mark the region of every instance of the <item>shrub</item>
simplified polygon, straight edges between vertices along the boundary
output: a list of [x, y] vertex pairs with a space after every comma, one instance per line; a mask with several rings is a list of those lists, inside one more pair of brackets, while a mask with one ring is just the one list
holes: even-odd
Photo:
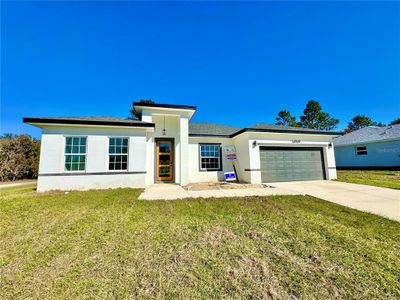
[[26, 179], [37, 178], [39, 165], [40, 145], [40, 141], [26, 134], [18, 135], [5, 134], [7, 135], [0, 137], [0, 181], [12, 181], [20, 179]]

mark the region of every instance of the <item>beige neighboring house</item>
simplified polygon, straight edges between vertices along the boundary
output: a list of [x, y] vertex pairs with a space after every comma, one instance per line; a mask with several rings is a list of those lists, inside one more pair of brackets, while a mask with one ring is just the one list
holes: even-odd
[[[111, 117], [58, 117], [24, 118], [24, 122], [42, 128], [41, 151], [37, 191], [60, 190], [76, 190], [133, 187], [141, 188], [160, 182], [165, 182], [186, 185], [190, 183], [223, 181], [225, 172], [232, 172], [235, 165], [238, 179], [242, 182], [257, 184], [284, 181], [336, 179], [336, 168], [332, 138], [341, 134], [335, 132], [261, 124], [245, 128], [204, 123], [191, 123], [191, 119], [196, 110], [195, 106], [160, 104], [145, 104], [134, 102], [135, 109], [140, 115], [140, 120], [135, 120]], [[236, 160], [229, 160], [225, 154], [226, 147], [236, 152]]]

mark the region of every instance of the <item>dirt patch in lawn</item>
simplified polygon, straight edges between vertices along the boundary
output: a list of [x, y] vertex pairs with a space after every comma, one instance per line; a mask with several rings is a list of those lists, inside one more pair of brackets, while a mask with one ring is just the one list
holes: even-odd
[[269, 188], [268, 186], [261, 184], [249, 184], [243, 183], [223, 182], [207, 182], [203, 183], [195, 183], [187, 185], [183, 187], [185, 190], [192, 191], [213, 190], [233, 189], [237, 189], [258, 188]]

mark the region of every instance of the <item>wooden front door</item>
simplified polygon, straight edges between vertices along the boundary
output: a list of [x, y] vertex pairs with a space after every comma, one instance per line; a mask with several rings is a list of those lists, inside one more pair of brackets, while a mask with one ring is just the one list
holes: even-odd
[[156, 181], [173, 181], [173, 140], [164, 139], [162, 140], [157, 140], [156, 143]]

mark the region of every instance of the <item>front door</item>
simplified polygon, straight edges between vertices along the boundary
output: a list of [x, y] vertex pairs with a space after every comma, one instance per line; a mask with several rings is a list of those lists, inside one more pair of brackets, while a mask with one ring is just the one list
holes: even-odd
[[156, 143], [156, 181], [173, 181], [173, 141], [168, 139], [164, 139], [162, 140], [157, 140]]

